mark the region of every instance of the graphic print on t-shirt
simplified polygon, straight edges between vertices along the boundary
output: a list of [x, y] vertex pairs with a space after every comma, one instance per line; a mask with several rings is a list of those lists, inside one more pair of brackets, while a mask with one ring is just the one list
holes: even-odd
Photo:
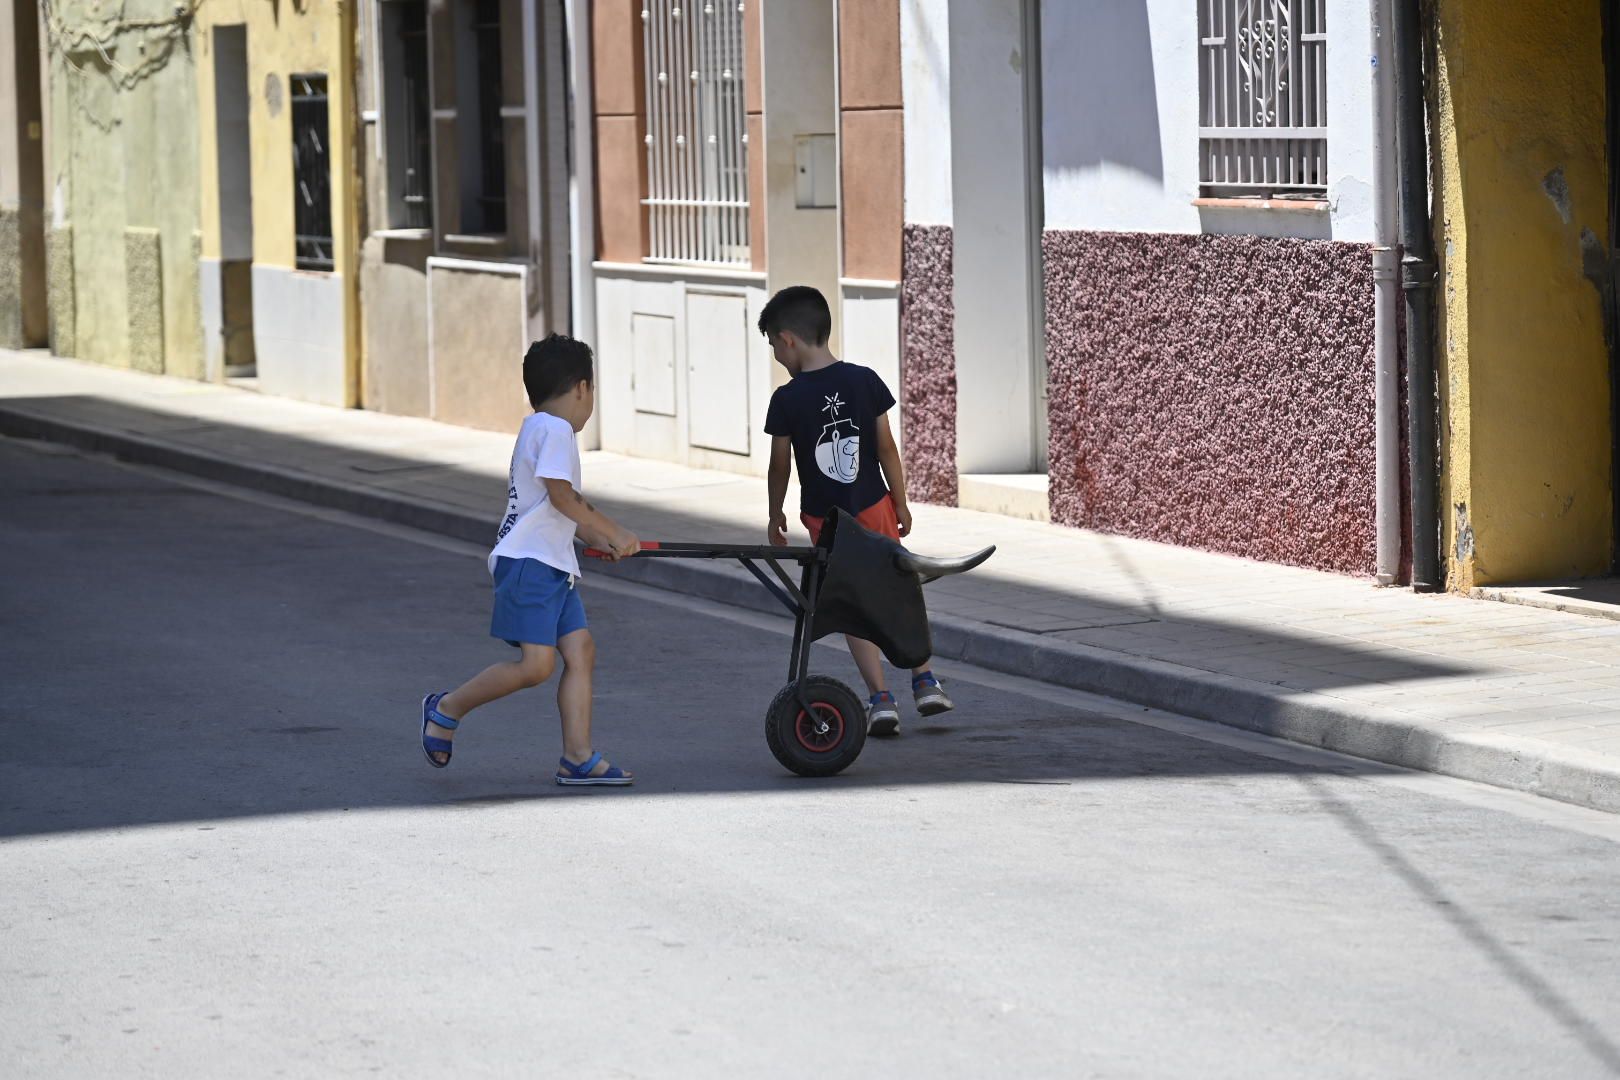
[[825, 404], [822, 411], [829, 414], [831, 419], [823, 428], [815, 448], [815, 458], [820, 471], [830, 479], [846, 484], [854, 483], [859, 474], [859, 458], [860, 440], [859, 429], [850, 418], [841, 418], [840, 414], [846, 406], [838, 393], [825, 397]]

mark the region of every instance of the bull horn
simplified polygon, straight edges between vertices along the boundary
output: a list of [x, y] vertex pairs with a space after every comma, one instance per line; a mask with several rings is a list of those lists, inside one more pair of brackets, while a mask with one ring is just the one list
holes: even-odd
[[993, 545], [972, 554], [957, 558], [937, 558], [918, 555], [902, 548], [895, 556], [895, 564], [900, 570], [917, 574], [926, 581], [970, 571], [983, 563], [994, 554], [997, 548]]

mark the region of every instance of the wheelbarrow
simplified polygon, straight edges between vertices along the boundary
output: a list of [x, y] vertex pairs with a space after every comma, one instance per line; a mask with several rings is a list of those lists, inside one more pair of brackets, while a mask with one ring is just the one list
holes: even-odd
[[[834, 776], [856, 760], [866, 741], [864, 698], [838, 679], [809, 671], [811, 643], [832, 633], [849, 633], [875, 642], [894, 665], [906, 670], [926, 662], [933, 651], [920, 586], [936, 579], [969, 571], [986, 561], [995, 551], [994, 545], [960, 558], [934, 558], [914, 554], [892, 539], [865, 530], [852, 517], [837, 510], [827, 522], [817, 547], [726, 545], [642, 541], [637, 558], [736, 560], [788, 610], [795, 620], [786, 685], [775, 695], [766, 712], [766, 742], [776, 759], [791, 772], [808, 777]], [[586, 547], [586, 556], [608, 559], [608, 552]], [[786, 568], [789, 563], [799, 567], [797, 583]]]

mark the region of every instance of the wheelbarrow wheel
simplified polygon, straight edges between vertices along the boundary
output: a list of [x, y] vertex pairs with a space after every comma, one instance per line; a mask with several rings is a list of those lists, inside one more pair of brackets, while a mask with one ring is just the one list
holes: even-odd
[[813, 707], [813, 715], [801, 706], [798, 681], [791, 682], [778, 693], [767, 710], [766, 737], [772, 753], [784, 767], [802, 776], [822, 777], [835, 775], [855, 761], [864, 746], [866, 731], [864, 707], [859, 697], [845, 684], [829, 676], [811, 675], [804, 682], [805, 696]]

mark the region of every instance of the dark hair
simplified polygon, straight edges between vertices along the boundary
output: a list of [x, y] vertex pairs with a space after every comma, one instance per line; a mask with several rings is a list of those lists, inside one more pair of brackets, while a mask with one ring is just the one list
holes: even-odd
[[531, 344], [525, 355], [523, 363], [523, 381], [531, 405], [537, 410], [547, 401], [570, 391], [581, 381], [594, 385], [593, 354], [590, 346], [567, 335], [552, 333], [542, 340]]
[[758, 328], [767, 338], [782, 331], [789, 331], [806, 342], [819, 346], [825, 344], [830, 336], [832, 325], [830, 308], [823, 294], [813, 287], [800, 285], [785, 288], [776, 293], [765, 306], [759, 319]]

